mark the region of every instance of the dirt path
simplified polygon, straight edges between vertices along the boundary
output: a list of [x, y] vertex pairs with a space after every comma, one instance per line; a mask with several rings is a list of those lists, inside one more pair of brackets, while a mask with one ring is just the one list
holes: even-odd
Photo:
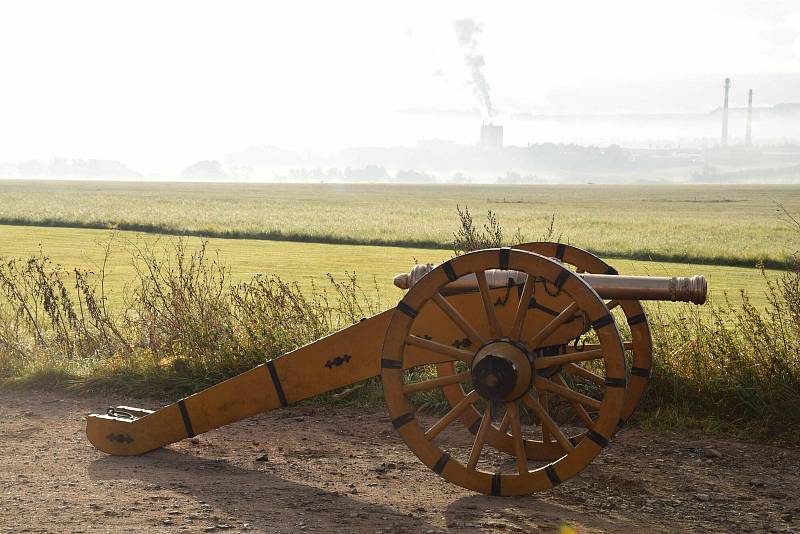
[[[800, 532], [800, 451], [719, 440], [688, 440], [679, 435], [628, 429], [584, 473], [545, 494], [522, 498], [495, 498], [474, 494], [447, 483], [423, 466], [396, 436], [383, 411], [300, 407], [266, 414], [201, 436], [195, 444], [188, 440], [138, 458], [109, 457], [92, 448], [83, 435], [84, 416], [109, 404], [109, 399], [36, 391], [0, 391], [0, 532], [247, 531], [284, 532], [471, 532], [475, 531], [554, 532], [566, 521], [580, 532], [613, 531], [781, 531]], [[115, 403], [153, 407], [156, 403], [114, 398]]]

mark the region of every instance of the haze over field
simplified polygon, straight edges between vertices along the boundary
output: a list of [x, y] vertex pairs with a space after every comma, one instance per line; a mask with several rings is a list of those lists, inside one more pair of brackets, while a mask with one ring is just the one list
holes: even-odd
[[[744, 181], [791, 181], [800, 178], [796, 145], [800, 142], [800, 25], [800, 6], [793, 1], [644, 4], [633, 2], [543, 5], [520, 2], [493, 7], [474, 2], [408, 3], [391, 10], [365, 2], [336, 3], [300, 2], [278, 6], [249, 1], [228, 5], [205, 2], [137, 3], [135, 7], [89, 1], [69, 4], [45, 1], [4, 3], [0, 10], [0, 67], [7, 82], [0, 91], [0, 178], [143, 179], [330, 181], [460, 181], [492, 182], [509, 172], [519, 173], [521, 182], [586, 181], [606, 172], [608, 180], [688, 181], [715, 165], [714, 181], [741, 180], [724, 173], [766, 168], [766, 175], [751, 172]], [[753, 151], [729, 164], [730, 154], [706, 154], [719, 144], [724, 78], [732, 78], [729, 145], [743, 144], [748, 89], [754, 90]], [[488, 155], [474, 150], [482, 122], [504, 125], [504, 145], [523, 147], [545, 143], [596, 145], [574, 165], [574, 148], [550, 147], [523, 154]], [[689, 152], [671, 156], [667, 166], [682, 170], [662, 173], [664, 165], [629, 165], [633, 161], [652, 163], [653, 153], [626, 150], [621, 160], [610, 144], [638, 150], [665, 149]], [[776, 160], [773, 147], [784, 151]]]

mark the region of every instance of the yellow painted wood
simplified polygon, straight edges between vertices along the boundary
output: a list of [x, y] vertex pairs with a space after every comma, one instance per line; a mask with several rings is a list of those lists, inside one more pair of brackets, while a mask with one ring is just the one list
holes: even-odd
[[[391, 309], [330, 335], [273, 360], [273, 365], [287, 403], [295, 402], [376, 376], [380, 373], [380, 354], [386, 325], [391, 314]], [[183, 400], [194, 435], [267, 411], [280, 407], [281, 402], [267, 365], [260, 365], [253, 369], [188, 397]], [[134, 456], [189, 437], [178, 404], [176, 403], [134, 420], [121, 419], [103, 414], [92, 414], [87, 419], [87, 435], [94, 446], [110, 454]]]

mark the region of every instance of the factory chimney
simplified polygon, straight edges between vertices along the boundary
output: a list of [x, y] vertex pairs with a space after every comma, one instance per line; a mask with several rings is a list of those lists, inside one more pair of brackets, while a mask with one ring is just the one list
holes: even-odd
[[498, 149], [503, 147], [503, 126], [491, 123], [487, 124], [483, 124], [481, 128], [479, 146], [486, 148]]
[[723, 116], [722, 129], [721, 144], [723, 147], [727, 146], [728, 128], [728, 106], [730, 83], [730, 78], [726, 78], [724, 86], [724, 99]]
[[751, 138], [751, 133], [752, 111], [752, 105], [753, 91], [754, 90], [750, 89], [748, 95], [748, 102], [746, 123], [745, 146], [752, 147]]

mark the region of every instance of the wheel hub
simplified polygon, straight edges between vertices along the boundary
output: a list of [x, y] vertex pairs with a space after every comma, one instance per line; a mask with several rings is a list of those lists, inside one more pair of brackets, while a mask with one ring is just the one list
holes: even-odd
[[471, 372], [473, 385], [480, 395], [484, 398], [491, 401], [509, 401], [517, 399], [526, 393], [531, 386], [532, 378], [531, 363], [525, 349], [508, 340], [493, 340], [486, 344], [477, 352], [472, 364]]

